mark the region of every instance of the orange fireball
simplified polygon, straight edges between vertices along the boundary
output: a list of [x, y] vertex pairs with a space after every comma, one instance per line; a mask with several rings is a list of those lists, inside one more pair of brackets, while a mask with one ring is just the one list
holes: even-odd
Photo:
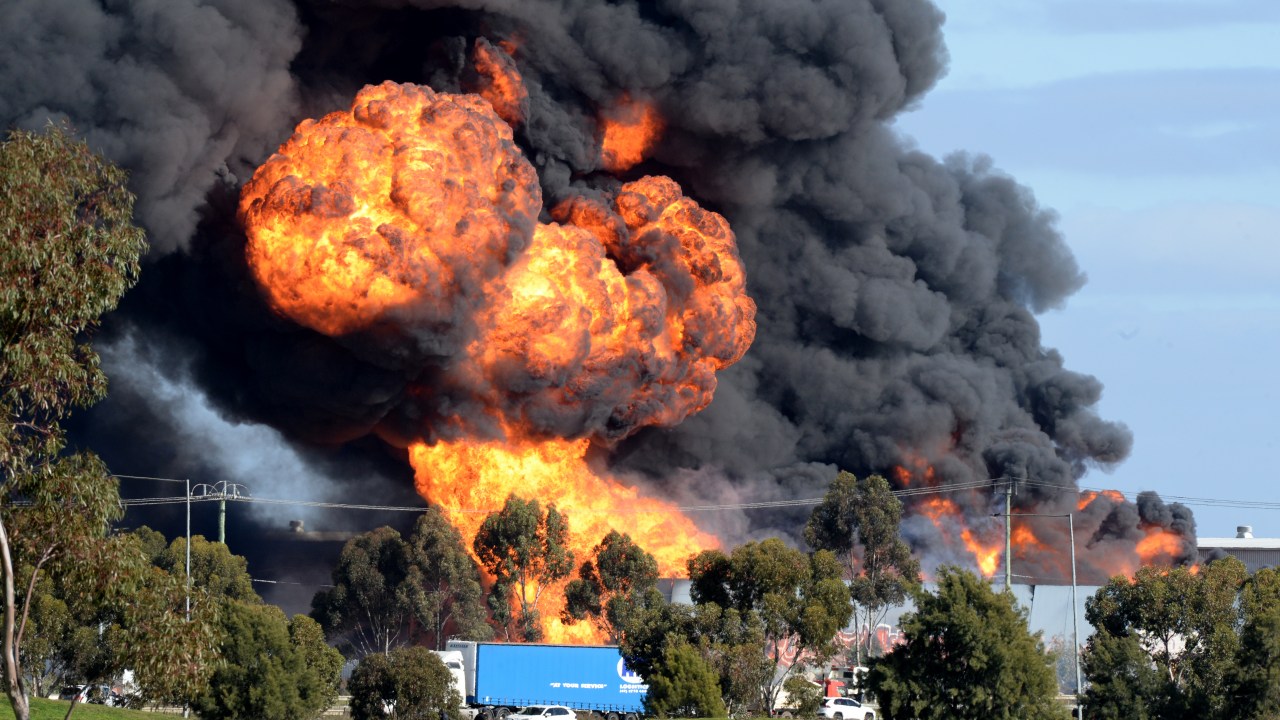
[[[608, 444], [646, 426], [671, 426], [708, 405], [715, 389], [715, 372], [740, 359], [755, 335], [755, 313], [733, 234], [724, 218], [697, 205], [670, 178], [643, 177], [606, 198], [568, 200], [553, 212], [559, 224], [540, 224], [541, 196], [535, 172], [513, 143], [510, 128], [493, 109], [503, 101], [443, 94], [418, 86], [387, 83], [360, 91], [351, 109], [304, 123], [243, 189], [240, 207], [251, 271], [274, 309], [304, 326], [335, 336], [391, 330], [393, 335], [419, 339], [448, 334], [456, 344], [422, 342], [434, 370], [406, 385], [405, 404], [422, 403], [403, 416], [425, 418], [409, 448], [420, 494], [442, 507], [469, 544], [487, 513], [499, 509], [509, 493], [556, 505], [569, 518], [571, 547], [581, 560], [613, 528], [626, 533], [656, 557], [665, 575], [680, 574], [688, 557], [718, 544], [670, 504], [645, 497], [606, 473], [593, 471], [584, 458], [592, 442]], [[562, 628], [555, 609], [543, 607], [544, 631], [553, 639], [587, 642], [597, 639], [589, 626]], [[486, 43], [476, 45], [482, 73], [494, 73], [504, 55]], [[502, 76], [513, 91], [520, 82], [516, 74]]]
[[437, 94], [428, 87], [387, 83], [362, 89], [349, 111], [331, 113], [318, 121], [304, 121], [278, 152], [261, 165], [240, 193], [240, 217], [247, 231], [250, 268], [274, 308], [301, 324], [331, 336], [351, 333], [387, 320], [425, 326], [452, 324], [459, 305], [479, 305], [485, 281], [497, 276], [530, 239], [542, 201], [536, 173], [513, 143], [511, 130], [480, 97]]

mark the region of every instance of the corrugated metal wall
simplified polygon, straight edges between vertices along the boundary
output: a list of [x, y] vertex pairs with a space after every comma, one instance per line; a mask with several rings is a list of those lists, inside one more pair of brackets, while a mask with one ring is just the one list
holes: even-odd
[[1254, 572], [1262, 568], [1280, 566], [1280, 548], [1275, 549], [1267, 548], [1200, 548], [1200, 556], [1202, 561], [1209, 552], [1219, 549], [1235, 557], [1244, 563], [1249, 572]]

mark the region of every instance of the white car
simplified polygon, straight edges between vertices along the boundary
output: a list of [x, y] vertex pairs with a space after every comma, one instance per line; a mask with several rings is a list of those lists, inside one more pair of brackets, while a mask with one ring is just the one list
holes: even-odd
[[555, 705], [534, 705], [523, 708], [517, 712], [510, 715], [511, 718], [518, 718], [522, 720], [529, 718], [548, 718], [552, 720], [576, 720], [576, 713], [568, 707]]
[[824, 699], [819, 711], [821, 717], [837, 720], [874, 720], [875, 713], [855, 699], [842, 697], [829, 697]]

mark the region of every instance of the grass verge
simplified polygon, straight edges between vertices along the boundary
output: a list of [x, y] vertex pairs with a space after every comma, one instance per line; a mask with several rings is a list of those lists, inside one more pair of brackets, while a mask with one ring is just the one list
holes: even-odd
[[[71, 720], [159, 720], [166, 717], [181, 717], [141, 711], [107, 707], [101, 705], [81, 703], [77, 706], [71, 716]], [[30, 720], [62, 720], [66, 715], [70, 702], [37, 698], [32, 697]], [[7, 719], [16, 717], [6, 696], [3, 702], [4, 711], [0, 711], [0, 716]]]

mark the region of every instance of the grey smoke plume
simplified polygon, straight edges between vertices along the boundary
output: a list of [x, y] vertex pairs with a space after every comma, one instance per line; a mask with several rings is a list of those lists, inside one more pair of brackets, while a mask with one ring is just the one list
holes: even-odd
[[[1086, 471], [1123, 461], [1133, 441], [1127, 428], [1095, 414], [1101, 382], [1065, 368], [1062, 356], [1042, 345], [1035, 313], [1060, 306], [1085, 280], [1047, 209], [979, 154], [934, 160], [897, 135], [890, 121], [922, 96], [946, 70], [941, 12], [926, 0], [744, 0], [736, 3], [543, 0], [214, 1], [20, 0], [0, 9], [1, 121], [29, 126], [66, 116], [98, 147], [130, 169], [157, 255], [113, 321], [115, 333], [131, 332], [157, 371], [197, 384], [226, 419], [271, 424], [296, 448], [370, 447], [369, 434], [400, 438], [408, 421], [430, 424], [403, 396], [406, 386], [431, 384], [433, 365], [380, 360], [285, 322], [265, 308], [244, 268], [242, 235], [234, 223], [235, 189], [300, 119], [346, 106], [362, 85], [395, 79], [457, 92], [473, 80], [467, 54], [477, 38], [511, 41], [529, 93], [527, 119], [515, 135], [539, 173], [546, 204], [615, 188], [620, 181], [600, 169], [598, 114], [625, 94], [654, 100], [667, 127], [651, 158], [627, 175], [669, 174], [704, 206], [726, 215], [737, 234], [751, 294], [759, 306], [757, 339], [744, 360], [723, 373], [712, 406], [675, 428], [643, 431], [603, 452], [617, 472], [681, 501], [818, 497], [839, 467], [862, 474], [929, 465], [939, 485], [1021, 477], [1015, 507], [1062, 513], [1077, 506], [1076, 482]], [[1100, 575], [1150, 533], [1167, 530], [1180, 538], [1179, 560], [1194, 556], [1194, 524], [1188, 510], [1150, 496], [1135, 504], [1100, 498], [1077, 517], [1086, 562]], [[795, 538], [808, 510], [696, 518], [730, 540], [780, 533]], [[974, 528], [987, 528], [1000, 501], [994, 488], [948, 494]], [[937, 560], [954, 551], [943, 530], [923, 519], [906, 527], [919, 551]], [[98, 449], [113, 463], [165, 473], [163, 455], [137, 445]], [[140, 396], [113, 397], [85, 421], [87, 437]], [[143, 412], [133, 431], [169, 438], [166, 414]], [[118, 378], [142, 372], [134, 362], [110, 367]], [[1047, 555], [1032, 569], [1049, 576], [1057, 560]], [[1044, 524], [1042, 541], [1054, 548], [1052, 522]], [[350, 494], [368, 499], [368, 485], [354, 483]]]

